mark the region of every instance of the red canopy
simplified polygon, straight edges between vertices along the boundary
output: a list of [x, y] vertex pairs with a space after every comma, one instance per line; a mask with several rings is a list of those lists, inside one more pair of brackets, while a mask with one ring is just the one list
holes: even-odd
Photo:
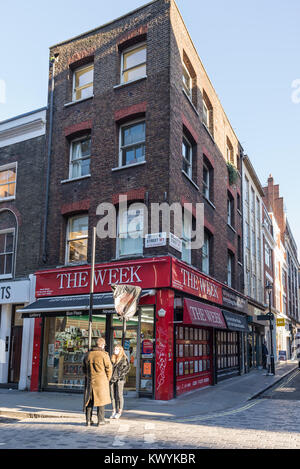
[[188, 324], [218, 328], [223, 329], [228, 329], [226, 324], [222, 312], [219, 308], [208, 305], [204, 303], [189, 299], [185, 298], [184, 301], [183, 324]]

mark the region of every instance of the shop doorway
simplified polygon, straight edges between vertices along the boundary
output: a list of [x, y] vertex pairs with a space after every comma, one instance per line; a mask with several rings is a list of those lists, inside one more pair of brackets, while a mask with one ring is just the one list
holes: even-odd
[[20, 377], [21, 354], [22, 348], [22, 344], [23, 324], [22, 313], [17, 313], [16, 310], [25, 306], [23, 305], [13, 305], [12, 318], [11, 327], [10, 350], [9, 366], [8, 375], [8, 383], [18, 384]]
[[[136, 315], [127, 322], [125, 339], [124, 344], [124, 349], [130, 363], [130, 370], [127, 376], [124, 388], [126, 392], [133, 392], [138, 396], [153, 397], [154, 387], [154, 357], [155, 349], [154, 306], [141, 306]], [[120, 319], [115, 316], [112, 321], [112, 326], [110, 346], [110, 356], [115, 345], [121, 345], [122, 339], [122, 327]]]

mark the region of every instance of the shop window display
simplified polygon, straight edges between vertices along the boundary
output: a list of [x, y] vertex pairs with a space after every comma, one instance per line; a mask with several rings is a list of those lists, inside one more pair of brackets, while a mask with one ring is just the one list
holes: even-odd
[[202, 373], [211, 371], [211, 346], [210, 339], [211, 341], [210, 331], [206, 329], [191, 327], [177, 326], [176, 331], [176, 355], [177, 359], [176, 368], [177, 381], [189, 377], [193, 378]]
[[[44, 388], [55, 388], [62, 389], [83, 390], [84, 386], [84, 376], [82, 368], [82, 364], [85, 353], [88, 351], [88, 316], [82, 316], [79, 318], [70, 316], [68, 317], [63, 317], [45, 318], [45, 325], [44, 360], [42, 386]], [[98, 338], [105, 337], [105, 316], [101, 317], [93, 317], [92, 336], [92, 346], [95, 346]]]
[[239, 357], [238, 336], [238, 332], [217, 331], [217, 364], [218, 370], [222, 370], [231, 368], [235, 368], [239, 366]]

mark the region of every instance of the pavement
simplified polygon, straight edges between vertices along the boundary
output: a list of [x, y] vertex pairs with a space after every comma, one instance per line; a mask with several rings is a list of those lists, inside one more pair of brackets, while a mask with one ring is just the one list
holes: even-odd
[[[248, 405], [250, 401], [275, 385], [298, 368], [298, 361], [277, 362], [275, 376], [266, 375], [266, 370], [260, 370], [256, 369], [247, 374], [228, 379], [213, 386], [190, 392], [169, 401], [160, 401], [144, 398], [137, 398], [128, 393], [125, 397], [124, 409], [122, 419], [130, 420], [173, 421], [195, 416], [207, 416], [239, 407]], [[59, 392], [31, 392], [5, 388], [0, 388], [0, 417], [12, 417], [21, 419], [36, 418], [61, 418], [71, 419], [75, 421], [85, 419], [82, 409], [83, 395]], [[106, 418], [112, 413], [110, 404], [106, 409]]]

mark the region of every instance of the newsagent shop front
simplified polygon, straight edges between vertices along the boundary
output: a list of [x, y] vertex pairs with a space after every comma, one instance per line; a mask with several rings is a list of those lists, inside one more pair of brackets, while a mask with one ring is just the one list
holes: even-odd
[[[216, 384], [218, 363], [216, 338], [218, 332], [229, 334], [228, 324], [222, 310], [222, 285], [175, 258], [167, 256], [154, 258], [95, 265], [92, 337], [92, 345], [100, 337], [106, 338], [107, 350], [111, 355], [114, 344], [121, 343], [122, 333], [122, 323], [115, 312], [111, 284], [140, 285], [142, 292], [136, 315], [127, 322], [126, 338], [124, 348], [130, 362], [130, 369], [126, 382], [127, 390], [135, 391], [137, 395], [162, 400], [169, 400], [185, 392], [205, 386]], [[74, 267], [36, 272], [36, 301], [22, 310], [22, 318], [35, 318], [31, 383], [31, 390], [83, 392], [84, 376], [82, 370], [82, 360], [88, 349], [88, 321], [90, 278], [90, 266]], [[240, 367], [240, 350], [232, 342], [230, 364]]]

